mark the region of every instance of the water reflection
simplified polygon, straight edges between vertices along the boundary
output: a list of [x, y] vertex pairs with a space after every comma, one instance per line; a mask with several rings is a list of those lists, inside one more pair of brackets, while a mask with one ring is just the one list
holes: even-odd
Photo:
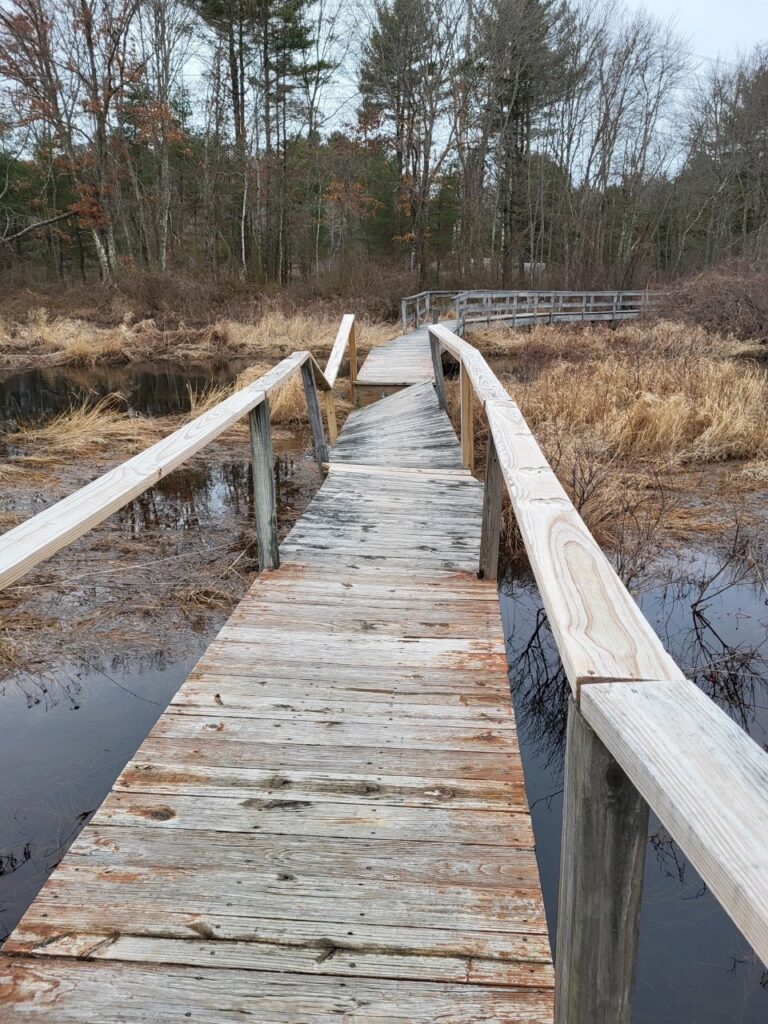
[[41, 368], [0, 375], [0, 419], [12, 429], [18, 420], [34, 421], [60, 413], [87, 400], [95, 400], [108, 395], [121, 395], [126, 411], [151, 416], [169, 415], [188, 411], [190, 407], [190, 392], [199, 393], [213, 384], [231, 382], [243, 366], [231, 364], [217, 368], [193, 370], [168, 364], [132, 364], [128, 366], [112, 366], [95, 368]]
[[[765, 1021], [768, 1003], [765, 970], [662, 825], [651, 815], [642, 913], [634, 1016], [634, 1024], [720, 1024], [726, 1020], [754, 1024]], [[646, 580], [638, 601], [674, 658], [692, 679], [763, 746], [768, 728], [768, 653], [766, 592], [754, 565], [736, 539], [723, 550], [687, 550], [674, 562], [660, 567]], [[511, 689], [515, 705], [550, 933], [555, 936], [562, 804], [562, 779], [568, 687], [553, 637], [532, 579], [520, 575], [506, 578], [501, 589], [502, 614], [507, 638]]]

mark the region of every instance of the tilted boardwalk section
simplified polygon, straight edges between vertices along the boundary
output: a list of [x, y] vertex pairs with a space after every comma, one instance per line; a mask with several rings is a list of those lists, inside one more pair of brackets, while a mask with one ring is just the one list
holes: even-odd
[[[371, 350], [357, 376], [357, 392], [362, 405], [375, 401], [406, 386], [433, 380], [433, 368], [427, 324]], [[455, 321], [445, 321], [444, 326], [454, 330]]]
[[149, 1024], [243, 1022], [398, 1021], [402, 1022], [552, 1022], [552, 966], [514, 721], [495, 584], [477, 579], [483, 489], [462, 466], [456, 436], [429, 383], [409, 388], [350, 416], [333, 451], [327, 480], [282, 547], [282, 567], [258, 578], [8, 941], [0, 972], [0, 1019], [5, 1023], [27, 1021]]

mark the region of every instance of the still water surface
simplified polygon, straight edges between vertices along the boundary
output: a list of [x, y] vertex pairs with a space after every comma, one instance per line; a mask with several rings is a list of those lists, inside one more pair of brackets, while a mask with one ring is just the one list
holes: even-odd
[[[117, 774], [136, 750], [212, 637], [213, 628], [196, 636], [182, 657], [168, 658], [160, 635], [155, 649], [138, 658], [112, 658], [98, 664], [58, 666], [54, 678], [0, 683], [0, 840], [0, 939], [11, 930], [63, 852], [109, 791]], [[768, 975], [658, 821], [650, 821], [634, 1019], [635, 1024], [763, 1024], [768, 1018]], [[745, 577], [738, 563], [715, 551], [690, 549], [649, 578], [638, 600], [673, 655], [693, 679], [764, 746], [768, 740], [768, 607], [765, 590]], [[562, 771], [568, 688], [535, 586], [524, 573], [504, 580], [500, 594], [511, 680], [550, 933], [555, 935], [562, 793]], [[157, 415], [182, 411], [188, 403], [189, 387], [200, 389], [211, 377], [196, 379], [176, 368], [132, 368], [98, 378], [34, 373], [0, 381], [0, 415], [11, 427], [16, 417], [35, 418], [57, 412], [90, 393], [107, 394], [119, 388], [131, 410]], [[242, 515], [250, 505], [248, 465], [242, 462], [176, 474], [117, 514], [126, 536], [156, 530], [204, 528], [211, 517]], [[281, 500], [288, 504], [295, 496], [295, 452], [278, 456], [276, 469]]]

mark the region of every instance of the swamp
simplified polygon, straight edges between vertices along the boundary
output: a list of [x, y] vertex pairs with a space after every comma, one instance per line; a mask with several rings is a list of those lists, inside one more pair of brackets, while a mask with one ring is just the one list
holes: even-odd
[[[477, 329], [469, 334], [518, 403], [568, 494], [671, 653], [689, 677], [762, 746], [768, 745], [768, 551], [764, 540], [768, 461], [768, 384], [762, 346], [666, 319], [624, 325]], [[258, 572], [247, 427], [231, 428], [191, 461], [0, 594], [0, 770], [6, 782], [0, 800], [0, 938], [8, 935]], [[39, 314], [7, 328], [0, 388], [0, 525], [7, 530], [176, 428], [277, 363], [297, 335], [314, 338], [313, 351], [326, 358], [333, 338], [332, 320], [223, 325], [188, 332], [186, 358], [167, 361], [172, 344], [154, 324], [105, 329]], [[730, 1020], [758, 1024], [768, 1012], [767, 973], [662, 826], [650, 821], [633, 1021], [639, 1024], [713, 1024]], [[564, 742], [569, 687], [510, 510], [506, 510], [499, 589], [509, 668], [550, 934], [555, 936]], [[272, 401], [275, 482], [281, 540], [320, 486], [302, 392], [292, 381]], [[361, 324], [362, 350], [398, 334], [391, 322]], [[482, 478], [487, 426], [475, 410], [476, 475]], [[458, 427], [458, 382], [447, 367], [448, 410]], [[348, 382], [337, 385], [340, 424], [351, 408]]]

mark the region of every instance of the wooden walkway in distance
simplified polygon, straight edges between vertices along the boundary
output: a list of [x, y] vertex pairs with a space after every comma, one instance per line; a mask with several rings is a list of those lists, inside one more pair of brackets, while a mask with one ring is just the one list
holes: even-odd
[[323, 1024], [334, 1021], [552, 1024], [553, 971], [508, 679], [495, 582], [477, 580], [483, 489], [462, 465], [457, 438], [429, 382], [408, 388], [350, 415], [334, 449], [324, 485], [281, 547], [282, 567], [257, 579], [9, 939], [0, 964], [0, 1021], [171, 1024], [187, 1019], [207, 1024], [249, 1020], [263, 1024]]
[[[357, 376], [357, 393], [360, 405], [367, 405], [406, 386], [434, 380], [428, 332], [428, 327], [424, 325], [409, 333], [371, 349]], [[455, 321], [442, 321], [443, 325], [450, 329], [455, 329]]]

